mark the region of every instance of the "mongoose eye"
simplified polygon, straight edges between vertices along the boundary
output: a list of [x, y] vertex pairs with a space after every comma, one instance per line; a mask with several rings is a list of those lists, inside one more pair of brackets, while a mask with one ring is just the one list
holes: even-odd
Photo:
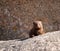
[[39, 29], [41, 26], [41, 24], [38, 24]]

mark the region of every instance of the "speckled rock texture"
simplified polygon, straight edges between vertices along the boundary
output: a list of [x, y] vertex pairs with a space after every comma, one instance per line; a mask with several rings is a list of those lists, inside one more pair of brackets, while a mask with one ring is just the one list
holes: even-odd
[[60, 51], [60, 31], [56, 31], [54, 32], [49, 32], [43, 35], [36, 36], [32, 38], [25, 40], [21, 41], [15, 40], [4, 41], [0, 41], [0, 51]]
[[51, 31], [60, 30], [60, 0], [0, 0], [0, 40], [4, 40], [15, 39], [20, 39], [29, 37], [29, 34], [28, 34], [32, 26], [32, 22], [36, 20], [41, 20], [42, 21], [44, 25], [44, 29], [48, 32]]

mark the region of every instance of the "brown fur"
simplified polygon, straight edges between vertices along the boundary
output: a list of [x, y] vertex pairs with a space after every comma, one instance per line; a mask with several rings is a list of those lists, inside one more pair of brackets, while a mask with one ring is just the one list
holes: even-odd
[[33, 27], [30, 31], [29, 36], [32, 37], [39, 35], [41, 35], [45, 33], [43, 27], [42, 22], [40, 21], [34, 21], [33, 23]]

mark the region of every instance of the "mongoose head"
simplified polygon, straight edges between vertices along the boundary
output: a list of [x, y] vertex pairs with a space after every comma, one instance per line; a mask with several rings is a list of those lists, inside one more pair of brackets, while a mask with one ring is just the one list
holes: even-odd
[[33, 23], [33, 27], [36, 29], [41, 29], [43, 26], [41, 21], [34, 21]]

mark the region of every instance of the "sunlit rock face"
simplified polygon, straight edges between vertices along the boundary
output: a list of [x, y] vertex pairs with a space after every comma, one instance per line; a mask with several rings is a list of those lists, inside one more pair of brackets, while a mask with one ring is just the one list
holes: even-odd
[[60, 31], [55, 31], [57, 32], [49, 32], [45, 34], [40, 36], [39, 34], [39, 36], [35, 36], [35, 37], [22, 41], [14, 40], [4, 41], [0, 41], [0, 51], [60, 51]]
[[28, 32], [29, 34], [29, 30], [30, 30], [32, 26], [32, 22], [36, 20], [41, 20], [43, 22], [44, 28], [47, 32], [50, 31], [60, 30], [60, 0], [0, 0], [0, 40], [3, 39], [3, 40], [8, 39], [21, 39], [29, 37]]

